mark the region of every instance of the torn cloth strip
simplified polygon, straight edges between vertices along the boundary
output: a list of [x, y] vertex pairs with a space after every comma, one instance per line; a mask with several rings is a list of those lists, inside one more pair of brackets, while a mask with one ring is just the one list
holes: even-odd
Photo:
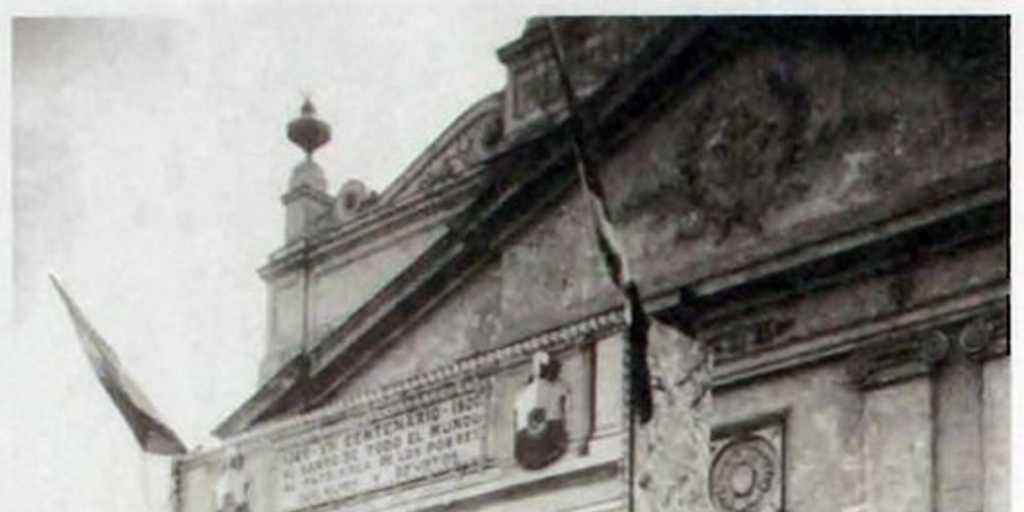
[[573, 87], [564, 67], [564, 53], [552, 21], [548, 19], [546, 24], [553, 50], [555, 65], [571, 116], [569, 123], [570, 142], [577, 171], [584, 194], [592, 212], [598, 249], [612, 282], [623, 294], [627, 323], [626, 336], [630, 349], [629, 372], [630, 406], [642, 424], [649, 422], [653, 414], [650, 384], [651, 379], [647, 361], [648, 332], [652, 323], [643, 307], [639, 290], [630, 272], [623, 247], [611, 221], [604, 191], [599, 179], [588, 161], [578, 128], [581, 121]]

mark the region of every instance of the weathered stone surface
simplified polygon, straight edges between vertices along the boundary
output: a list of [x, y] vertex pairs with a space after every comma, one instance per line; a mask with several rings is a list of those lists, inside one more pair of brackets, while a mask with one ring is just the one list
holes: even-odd
[[622, 427], [624, 415], [622, 398], [623, 394], [624, 372], [625, 364], [623, 360], [624, 351], [622, 345], [622, 336], [616, 335], [596, 342], [596, 369], [598, 378], [596, 382], [595, 397], [596, 401], [595, 434], [600, 435], [611, 431], [615, 431]]
[[402, 174], [399, 178], [384, 191], [382, 200], [387, 203], [396, 203], [418, 195], [435, 192], [479, 170], [479, 163], [493, 152], [505, 134], [501, 93], [496, 93], [482, 99], [462, 113]]
[[[443, 226], [412, 233], [395, 233], [396, 237], [377, 240], [375, 246], [364, 247], [356, 253], [344, 253], [319, 263], [311, 274], [308, 285], [304, 284], [305, 276], [301, 267], [297, 267], [288, 272], [268, 279], [268, 301], [267, 350], [261, 365], [260, 378], [261, 382], [270, 376], [301, 349], [304, 325], [309, 328], [310, 340], [319, 340], [337, 326], [412, 261], [443, 233]], [[303, 296], [308, 293], [308, 302]]]
[[304, 308], [302, 276], [297, 273], [281, 277], [268, 285], [267, 332], [267, 344], [265, 353], [261, 362], [259, 376], [261, 382], [270, 376], [301, 349]]
[[766, 244], [789, 240], [807, 223], [902, 194], [987, 162], [1006, 158], [1005, 136], [998, 125], [975, 133], [952, 121], [955, 109], [949, 104], [945, 75], [924, 56], [904, 53], [863, 61], [826, 49], [791, 50], [763, 48], [742, 55], [713, 74], [609, 161], [601, 172], [609, 193], [613, 219], [620, 226], [637, 273], [649, 280], [678, 269], [704, 265], [722, 257], [733, 260]]
[[350, 315], [407, 266], [444, 232], [444, 227], [435, 227], [399, 237], [381, 239], [376, 247], [369, 247], [370, 251], [362, 254], [346, 254], [332, 261], [326, 261], [316, 267], [311, 285], [311, 323], [313, 339], [319, 340]]
[[[741, 46], [646, 123], [600, 170], [612, 201], [613, 219], [625, 237], [632, 266], [646, 284], [674, 291], [692, 279], [715, 279], [753, 260], [789, 254], [810, 230], [822, 239], [907, 215], [925, 214], [885, 208], [977, 166], [1006, 157], [1005, 119], [976, 108], [999, 95], [998, 86], [982, 85], [985, 98], [964, 97], [942, 56], [906, 48], [855, 55], [835, 46]], [[782, 510], [905, 511], [1008, 510], [1008, 361], [980, 348], [968, 372], [963, 365], [945, 368], [933, 381], [921, 376], [865, 391], [853, 386], [837, 352], [794, 363], [789, 360], [715, 390], [715, 425], [743, 423], [767, 416], [784, 417], [785, 456], [778, 476], [786, 485]], [[376, 388], [482, 352], [499, 354], [510, 343], [576, 319], [613, 291], [597, 257], [589, 215], [577, 190], [572, 190], [503, 248], [493, 265], [474, 274], [423, 316], [415, 318], [339, 395]], [[797, 283], [781, 297], [740, 297], [702, 325], [701, 337], [729, 340], [728, 362], [745, 363], [770, 353], [795, 354], [799, 343], [843, 338], [844, 344], [883, 340], [887, 333], [857, 331], [862, 327], [885, 330], [912, 313], [915, 329], [931, 333], [932, 311], [957, 303], [955, 315], [993, 300], [1007, 274], [1005, 244], [994, 236], [927, 255], [908, 248], [898, 266], [839, 283]], [[571, 450], [550, 466], [531, 474], [513, 462], [512, 403], [526, 379], [526, 365], [495, 368], [488, 418], [487, 471], [452, 476], [352, 504], [349, 509], [414, 510], [418, 507], [516, 510], [575, 509], [584, 495], [593, 511], [622, 508], [615, 495], [626, 491], [614, 471], [583, 477], [591, 460], [612, 468], [622, 455], [622, 339], [613, 335], [597, 343], [595, 446], [588, 456]], [[654, 349], [656, 374], [662, 377], [655, 422], [637, 432], [637, 501], [643, 510], [707, 509], [705, 479], [710, 459], [700, 448], [709, 422], [680, 401], [669, 375], [688, 368], [676, 346], [667, 352]], [[329, 332], [435, 239], [426, 237], [374, 248], [347, 261], [328, 261], [314, 272], [311, 324], [318, 337]], [[271, 332], [275, 350], [292, 351], [303, 319], [296, 294], [302, 289], [294, 274], [272, 281]], [[480, 154], [469, 138], [456, 138], [438, 146], [428, 167], [440, 184], [471, 169]], [[578, 392], [588, 369], [576, 347], [557, 353], [570, 394], [570, 436], [581, 436], [589, 417]], [[201, 495], [211, 489], [200, 468], [186, 477]], [[205, 498], [189, 495], [190, 507], [206, 507]], [[481, 488], [495, 493], [487, 498], [466, 498]], [[255, 496], [254, 512], [273, 499]], [[868, 222], [851, 214], [885, 214]], [[734, 489], [747, 489], [742, 472]]]
[[502, 292], [503, 313], [501, 321], [511, 327], [523, 324], [536, 326], [557, 323], [557, 317], [578, 312], [588, 298], [603, 291], [612, 292], [611, 285], [597, 253], [591, 215], [580, 191], [574, 188], [563, 202], [542, 215], [528, 231], [514, 241], [503, 253], [501, 262], [504, 284]]
[[932, 398], [933, 388], [929, 379], [916, 379], [904, 383], [872, 391], [865, 397], [864, 416], [864, 450], [867, 510], [878, 512], [929, 512], [933, 510], [934, 432]]
[[1011, 474], [1011, 391], [1010, 358], [1003, 358], [986, 362], [983, 367], [983, 391], [982, 400], [984, 480], [984, 490], [983, 509], [987, 512], [1009, 512], [1011, 508], [1010, 496], [1012, 487]]
[[375, 358], [375, 364], [366, 367], [366, 371], [349, 386], [354, 389], [371, 389], [397, 379], [426, 371], [452, 362], [473, 352], [494, 348], [500, 339], [501, 292], [504, 281], [496, 266], [483, 271], [422, 321], [414, 324], [402, 337], [400, 342], [393, 344]]
[[216, 510], [215, 493], [216, 475], [213, 464], [181, 469], [177, 484], [177, 500], [182, 511]]
[[685, 510], [699, 512], [713, 512], [709, 494], [708, 473], [711, 462], [711, 444], [710, 427], [712, 404], [710, 382], [712, 366], [710, 357], [699, 342], [666, 325], [656, 322], [651, 325], [649, 336], [648, 360], [651, 373], [654, 412], [651, 420], [645, 425], [636, 424], [636, 445], [633, 457], [633, 498], [638, 512], [665, 512]]
[[979, 287], [996, 285], [1005, 279], [1007, 261], [1005, 247], [996, 241], [987, 244], [919, 260], [915, 266], [857, 280], [846, 280], [842, 286], [826, 288], [768, 306], [738, 318], [733, 317], [724, 323], [710, 323], [699, 332], [700, 337], [714, 344], [720, 358], [729, 359], [764, 351], [788, 344], [812, 340], [819, 335], [885, 318], [937, 301], [959, 296]]
[[1009, 275], [1008, 268], [1009, 260], [1005, 245], [995, 242], [985, 246], [943, 255], [939, 255], [920, 264], [913, 271], [914, 277], [909, 306], [920, 304], [965, 291], [978, 286], [1006, 281]]
[[[738, 48], [735, 59], [727, 60], [631, 140], [599, 170], [608, 190], [613, 217], [628, 248], [631, 266], [646, 286], [655, 287], [686, 270], [695, 274], [736, 263], [768, 246], [782, 250], [807, 226], [880, 201], [892, 200], [941, 179], [1006, 156], [1004, 126], [998, 120], [969, 129], [956, 116], [962, 105], [952, 100], [947, 69], [932, 62], [934, 56], [902, 50], [867, 59], [831, 47], [811, 45], [799, 50], [787, 47]], [[584, 311], [595, 297], [613, 293], [597, 257], [586, 208], [575, 190], [502, 251], [500, 315], [493, 332], [505, 343]], [[321, 273], [314, 287], [314, 338], [319, 339], [380, 287], [434, 238], [412, 238], [357, 262]], [[279, 313], [283, 320], [271, 326], [272, 346], [294, 346], [294, 313]], [[859, 303], [872, 313], [883, 313], [892, 306], [880, 289], [865, 289]], [[819, 323], [828, 324], [833, 310], [825, 307]], [[291, 299], [272, 299], [272, 309]]]
[[833, 366], [821, 366], [759, 380], [755, 385], [716, 390], [714, 398], [715, 426], [741, 424], [765, 417], [785, 415], [786, 454], [783, 469], [786, 488], [783, 510], [858, 510], [865, 501], [863, 444], [867, 419], [862, 417], [863, 395], [849, 388], [844, 371]]
[[935, 381], [936, 406], [935, 423], [935, 475], [936, 481], [935, 510], [941, 512], [953, 512], [969, 510], [983, 510], [983, 486], [984, 474], [982, 426], [984, 418], [982, 412], [982, 367], [961, 357], [954, 357], [941, 367]]
[[[584, 96], [593, 91], [612, 75], [616, 69], [633, 58], [666, 22], [659, 17], [631, 18], [569, 17], [553, 21], [565, 54], [565, 71], [570, 76], [577, 95]], [[507, 104], [506, 122], [513, 130], [565, 108], [564, 97], [554, 64], [546, 22], [540, 18], [529, 21], [522, 37], [499, 50], [499, 58], [508, 66], [509, 82], [505, 92], [505, 100]]]

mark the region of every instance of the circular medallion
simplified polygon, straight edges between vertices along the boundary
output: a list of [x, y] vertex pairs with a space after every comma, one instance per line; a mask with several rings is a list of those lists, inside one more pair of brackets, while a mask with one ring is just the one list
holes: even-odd
[[919, 349], [919, 355], [923, 363], [931, 365], [938, 363], [946, 357], [949, 351], [950, 342], [947, 336], [940, 331], [936, 330], [924, 335], [920, 342]]
[[991, 324], [982, 319], [976, 319], [969, 322], [964, 326], [959, 338], [959, 343], [963, 350], [969, 355], [973, 355], [983, 353], [992, 339], [992, 333], [993, 329]]
[[757, 512], [771, 510], [773, 505], [770, 498], [772, 489], [777, 485], [777, 451], [766, 439], [758, 437], [748, 437], [732, 441], [720, 450], [712, 463], [710, 478], [711, 496], [717, 509], [732, 512]]

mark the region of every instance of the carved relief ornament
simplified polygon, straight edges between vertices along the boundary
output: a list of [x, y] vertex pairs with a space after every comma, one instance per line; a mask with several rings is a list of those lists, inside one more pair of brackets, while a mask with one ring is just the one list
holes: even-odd
[[755, 428], [749, 428], [724, 438], [718, 438], [714, 444], [715, 455], [710, 468], [709, 490], [714, 507], [720, 512], [777, 512], [782, 510], [784, 484], [783, 449], [783, 427], [781, 422], [774, 422]]
[[971, 360], [978, 361], [1007, 354], [1009, 350], [1008, 339], [1006, 335], [1006, 311], [1001, 309], [980, 312], [966, 318], [920, 331], [891, 335], [875, 341], [851, 355], [847, 370], [852, 384], [861, 389], [870, 389], [900, 382], [912, 378], [928, 374], [952, 355], [961, 354]]
[[547, 352], [541, 351], [534, 354], [529, 379], [525, 387], [520, 390], [515, 401], [515, 424], [514, 455], [518, 464], [527, 469], [539, 469], [552, 463], [565, 453], [568, 443], [568, 435], [566, 425], [569, 393], [567, 388], [559, 379], [559, 364]]

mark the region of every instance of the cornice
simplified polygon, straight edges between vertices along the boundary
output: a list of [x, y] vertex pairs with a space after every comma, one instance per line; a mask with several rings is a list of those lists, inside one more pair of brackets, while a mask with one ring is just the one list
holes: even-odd
[[[444, 155], [444, 149], [456, 139], [461, 136], [479, 119], [489, 114], [496, 114], [500, 116], [503, 109], [504, 89], [487, 95], [462, 112], [400, 175], [397, 179], [388, 186], [381, 194], [381, 203], [388, 204], [401, 199], [403, 195], [422, 195], [426, 190], [410, 190], [411, 186], [423, 177], [424, 173], [428, 171], [432, 161]], [[481, 161], [486, 160], [488, 155], [481, 155]], [[479, 161], [472, 166], [479, 168]], [[499, 145], [500, 140], [494, 142]], [[492, 149], [496, 150], [500, 145]]]
[[[714, 389], [737, 386], [758, 378], [845, 357], [851, 385], [863, 389], [886, 385], [927, 373], [955, 349], [976, 362], [1009, 354], [1009, 343], [1007, 334], [1008, 290], [1005, 284], [997, 284], [900, 313], [809, 334], [800, 340], [792, 340], [783, 347], [749, 354], [734, 354], [730, 359], [715, 365], [713, 379]], [[264, 423], [230, 439], [229, 444], [242, 446], [298, 436], [348, 418], [403, 405], [435, 400], [439, 393], [450, 393], [447, 387], [486, 386], [486, 378], [504, 369], [524, 363], [535, 352], [541, 350], [557, 352], [620, 333], [625, 321], [620, 310], [616, 309], [490, 350], [481, 352], [423, 373], [397, 380], [378, 388], [358, 392], [312, 412]], [[717, 340], [701, 340], [716, 345]]]
[[282, 203], [286, 205], [297, 200], [307, 198], [315, 201], [327, 206], [333, 205], [333, 201], [330, 195], [323, 191], [315, 188], [306, 183], [302, 183], [286, 192], [281, 197]]
[[471, 199], [483, 180], [486, 170], [482, 167], [458, 180], [447, 187], [429, 192], [425, 191], [410, 195], [395, 203], [376, 205], [339, 227], [313, 237], [298, 240], [274, 252], [270, 257], [270, 261], [258, 270], [259, 274], [266, 279], [291, 271], [309, 259], [318, 259], [337, 256], [366, 244], [373, 239], [386, 236], [398, 229], [414, 230], [426, 229], [458, 213]]
[[847, 365], [847, 371], [852, 385], [862, 391], [894, 384], [917, 377], [929, 374], [945, 361], [958, 354], [977, 362], [1006, 355], [1009, 351], [1009, 340], [1006, 334], [1008, 321], [1006, 301], [996, 301], [963, 315], [950, 315], [933, 322], [928, 322], [909, 330], [888, 334], [854, 351]]
[[[218, 433], [232, 433], [237, 428], [246, 428], [259, 419], [302, 410], [302, 391], [338, 389], [353, 373], [353, 367], [369, 362], [367, 354], [395, 340], [394, 332], [432, 308], [483, 263], [493, 259], [505, 241], [538, 209], [548, 205], [571, 185], [573, 177], [565, 144], [565, 123], [559, 123], [488, 161], [488, 175], [465, 208], [449, 222], [450, 231], [324, 340], [308, 355], [311, 371], [301, 379], [302, 384], [281, 395], [262, 389], [241, 409], [256, 408], [241, 415], [253, 421], [241, 421]], [[671, 38], [668, 30], [645, 55], [646, 62], [632, 65], [610, 78], [606, 86], [587, 98], [581, 107], [595, 120], [587, 135], [597, 149], [594, 160], [601, 161], [612, 154], [670, 101], [700, 80], [720, 55], [694, 49], [709, 46], [721, 51], [722, 35], [713, 31], [686, 32], [686, 37]], [[660, 296], [673, 293], [672, 288], [690, 286], [698, 297], [719, 296], [746, 285], [751, 278], [759, 281], [795, 267], [811, 266], [822, 253], [811, 251], [791, 260], [789, 252], [774, 255], [785, 261], [782, 269], [774, 265], [771, 254], [761, 254], [752, 260], [710, 262], [697, 283], [692, 273], [664, 277], [664, 285], [648, 292]], [[870, 227], [875, 233], [860, 233], [831, 248], [832, 252], [845, 252], [869, 239], [879, 240], [893, 235], [883, 228], [889, 216]], [[986, 200], [989, 205], [1005, 201], [1005, 191], [1000, 198]], [[756, 273], [737, 270], [761, 264]], [[829, 239], [831, 235], [824, 229], [815, 235]], [[793, 249], [780, 242], [777, 248]]]
[[[738, 386], [759, 378], [854, 355], [852, 375], [863, 375], [850, 380], [854, 383], [862, 380], [868, 388], [873, 381], [879, 385], [902, 378], [917, 375], [944, 358], [946, 354], [935, 354], [922, 349], [923, 333], [938, 330], [960, 328], [979, 318], [984, 319], [986, 336], [975, 338], [985, 340], [980, 349], [972, 349], [975, 358], [995, 357], [1008, 352], [1008, 345], [988, 344], [1000, 336], [1000, 325], [1004, 325], [1008, 307], [1008, 288], [1005, 283], [998, 283], [903, 312], [855, 322], [788, 341], [783, 345], [757, 351], [734, 353], [726, 360], [715, 365], [714, 388]], [[882, 370], [887, 361], [905, 361], [913, 364], [900, 368]]]
[[[262, 424], [231, 438], [231, 443], [245, 443], [251, 440], [272, 437], [284, 432], [292, 434], [324, 424], [338, 421], [342, 417], [387, 405], [399, 399], [404, 402], [433, 399], [429, 391], [441, 385], [454, 383], [470, 378], [478, 378], [527, 361], [533, 353], [539, 350], [558, 351], [580, 344], [592, 342], [603, 335], [621, 329], [623, 318], [620, 309], [581, 319], [574, 323], [521, 339], [494, 349], [481, 352], [423, 373], [400, 379], [378, 388], [355, 393], [312, 412]], [[229, 427], [227, 420], [223, 426], [226, 431]]]
[[[521, 230], [525, 212], [534, 212], [541, 206], [549, 205], [569, 188], [574, 177], [568, 162], [570, 154], [566, 145], [566, 121], [562, 119], [528, 135], [515, 138], [515, 144], [504, 146], [484, 164], [489, 168], [483, 185], [470, 202], [449, 224], [449, 231], [318, 345], [302, 364], [312, 369], [290, 393], [278, 394], [272, 378], [214, 431], [219, 435], [225, 435], [302, 400], [297, 394], [315, 379], [324, 379], [331, 371], [327, 366], [340, 364], [339, 356], [356, 344], [379, 346], [384, 342], [372, 343], [377, 331], [388, 328], [381, 319], [401, 308], [403, 318], [409, 319], [409, 302], [437, 303], [436, 292], [424, 299], [415, 291], [438, 281], [458, 281], [450, 276], [464, 276], [477, 266], [473, 262], [483, 261], [516, 230], [501, 226], [510, 222]], [[678, 64], [679, 55], [696, 43], [691, 30], [683, 37], [673, 37], [670, 22], [638, 60], [611, 76], [604, 86], [584, 100], [581, 107], [605, 118], [626, 117], [635, 119], [644, 106], [657, 109], [640, 82], [650, 81], [655, 72], [644, 68], [652, 66], [661, 70], [660, 86], [668, 86], [685, 67]], [[263, 272], [265, 276], [306, 260], [316, 244], [309, 243], [297, 248], [287, 247], [279, 253], [281, 261], [271, 263]], [[621, 132], [631, 126], [620, 119], [591, 134], [594, 141], [604, 140], [606, 147], [616, 147], [625, 142]], [[632, 101], [611, 100], [619, 95], [635, 96]], [[298, 357], [285, 365], [299, 365]], [[338, 384], [315, 384], [332, 388]], [[617, 105], [616, 111], [608, 109], [611, 104]]]

